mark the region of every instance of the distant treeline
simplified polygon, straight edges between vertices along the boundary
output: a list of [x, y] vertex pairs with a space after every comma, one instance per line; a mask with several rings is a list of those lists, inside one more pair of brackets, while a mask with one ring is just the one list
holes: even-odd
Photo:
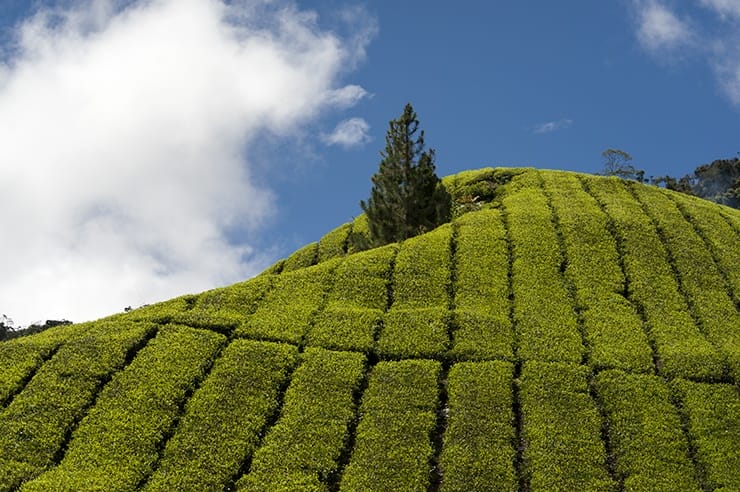
[[670, 175], [645, 177], [645, 170], [636, 168], [632, 163], [632, 158], [630, 154], [619, 149], [606, 149], [602, 154], [604, 165], [602, 174], [616, 176], [662, 187], [672, 190], [699, 197], [721, 204], [740, 209], [740, 158], [719, 159], [707, 164], [700, 165], [691, 173], [679, 178]]
[[731, 159], [724, 159], [716, 160], [709, 164], [705, 164], [696, 168], [693, 173], [677, 178], [668, 175], [652, 179], [653, 184], [662, 185], [669, 189], [700, 197], [735, 208], [740, 209], [740, 158], [736, 157]]
[[25, 328], [19, 328], [15, 327], [13, 321], [3, 314], [0, 318], [0, 341], [8, 340], [41, 332], [52, 327], [72, 324], [72, 322], [67, 320], [47, 320], [43, 325], [39, 324], [33, 324]]

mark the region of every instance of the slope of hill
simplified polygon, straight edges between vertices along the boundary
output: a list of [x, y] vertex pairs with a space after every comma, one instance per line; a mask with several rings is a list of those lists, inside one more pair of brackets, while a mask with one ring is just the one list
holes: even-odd
[[450, 224], [402, 243], [355, 253], [351, 238], [368, 234], [362, 217], [333, 231], [252, 280], [147, 307], [91, 323], [68, 326], [0, 344], [0, 490], [44, 491], [357, 490], [681, 491], [740, 490], [740, 212], [680, 194], [617, 179], [534, 169], [487, 169], [459, 174], [444, 180], [464, 211]]

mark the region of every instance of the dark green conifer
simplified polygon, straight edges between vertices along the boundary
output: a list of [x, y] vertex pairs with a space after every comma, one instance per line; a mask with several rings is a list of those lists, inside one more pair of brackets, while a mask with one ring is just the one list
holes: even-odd
[[435, 173], [434, 150], [424, 151], [424, 132], [419, 130], [417, 116], [411, 105], [407, 104], [400, 118], [390, 121], [386, 139], [386, 148], [381, 154], [382, 159], [377, 173], [372, 177], [373, 187], [368, 202], [361, 201], [361, 206], [368, 219], [372, 243], [376, 246], [402, 240], [430, 230], [450, 220], [451, 198]]

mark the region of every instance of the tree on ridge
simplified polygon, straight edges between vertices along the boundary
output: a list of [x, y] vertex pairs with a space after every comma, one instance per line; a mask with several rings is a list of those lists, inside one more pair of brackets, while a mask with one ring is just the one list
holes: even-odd
[[378, 171], [372, 178], [373, 186], [370, 197], [367, 202], [361, 201], [360, 205], [367, 216], [370, 230], [370, 239], [373, 245], [377, 246], [402, 240], [430, 230], [450, 220], [451, 208], [451, 197], [435, 172], [434, 149], [424, 150], [424, 131], [419, 129], [419, 122], [411, 104], [406, 104], [402, 115], [397, 119], [389, 122], [385, 150], [380, 153], [382, 158]]

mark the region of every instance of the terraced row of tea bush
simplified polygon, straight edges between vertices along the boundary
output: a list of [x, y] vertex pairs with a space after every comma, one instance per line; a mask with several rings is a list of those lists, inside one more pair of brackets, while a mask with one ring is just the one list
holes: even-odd
[[0, 491], [248, 490], [253, 491], [521, 490], [672, 491], [740, 490], [740, 381], [738, 377], [740, 328], [740, 216], [736, 211], [665, 191], [615, 179], [549, 171], [485, 169], [445, 179], [457, 192], [486, 197], [450, 224], [398, 244], [357, 252], [350, 238], [364, 229], [361, 216], [249, 281], [175, 299], [95, 322], [58, 328], [0, 344]]

